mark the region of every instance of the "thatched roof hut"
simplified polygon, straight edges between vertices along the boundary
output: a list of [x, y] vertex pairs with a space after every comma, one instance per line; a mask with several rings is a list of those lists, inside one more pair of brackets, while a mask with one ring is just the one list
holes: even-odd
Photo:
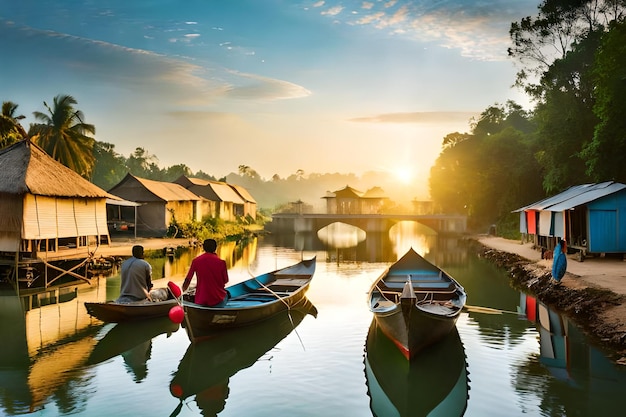
[[107, 192], [81, 177], [77, 173], [51, 158], [39, 147], [28, 140], [23, 140], [0, 151], [0, 253], [30, 253], [31, 258], [46, 252], [46, 258], [55, 254], [60, 257], [78, 255], [80, 251], [86, 254], [100, 244], [109, 244], [110, 239], [107, 226], [106, 211], [106, 199], [111, 196]]
[[214, 181], [189, 177], [183, 175], [173, 182], [184, 187], [192, 192], [209, 200], [215, 203], [215, 211], [212, 215], [227, 221], [235, 221], [236, 217], [245, 215], [244, 211], [245, 207], [245, 201], [239, 193], [235, 189], [225, 182]]
[[139, 233], [146, 235], [160, 236], [165, 233], [168, 227], [175, 221], [181, 224], [201, 219], [205, 213], [205, 199], [188, 190], [179, 184], [152, 180], [138, 177], [129, 173], [116, 185], [109, 190], [110, 193], [130, 201], [141, 203], [137, 210], [137, 222], [136, 227]]

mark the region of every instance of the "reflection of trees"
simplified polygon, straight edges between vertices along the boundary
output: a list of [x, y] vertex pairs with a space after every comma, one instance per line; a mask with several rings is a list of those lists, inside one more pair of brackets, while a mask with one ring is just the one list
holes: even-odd
[[[448, 268], [444, 266], [444, 269], [458, 280], [464, 287], [468, 295], [467, 305], [486, 307], [507, 311], [517, 311], [520, 297], [519, 292], [511, 289], [507, 272], [499, 268], [490, 262], [470, 255], [466, 265], [461, 268], [453, 267]], [[484, 341], [490, 345], [496, 346], [517, 345], [525, 339], [524, 335], [530, 324], [525, 320], [519, 320], [518, 316], [513, 314], [490, 314], [470, 312], [469, 316], [478, 326], [479, 333]]]

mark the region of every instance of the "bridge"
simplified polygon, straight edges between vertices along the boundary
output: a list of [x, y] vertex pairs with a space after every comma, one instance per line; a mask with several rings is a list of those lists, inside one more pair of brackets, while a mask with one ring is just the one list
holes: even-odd
[[330, 224], [339, 222], [357, 227], [366, 232], [387, 232], [397, 223], [403, 221], [413, 221], [424, 225], [441, 234], [456, 234], [466, 232], [467, 218], [461, 215], [426, 215], [394, 214], [312, 214], [278, 213], [272, 215], [272, 230], [288, 232], [316, 232]]

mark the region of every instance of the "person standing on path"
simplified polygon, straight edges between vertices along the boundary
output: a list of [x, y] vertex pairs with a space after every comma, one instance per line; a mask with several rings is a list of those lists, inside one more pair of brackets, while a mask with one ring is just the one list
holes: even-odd
[[149, 293], [153, 285], [151, 280], [152, 278], [152, 268], [150, 264], [144, 260], [144, 247], [136, 244], [132, 249], [132, 257], [123, 262], [121, 269], [121, 283], [120, 296], [116, 301], [122, 303], [126, 303], [151, 299]]
[[554, 250], [553, 259], [552, 274], [552, 278], [558, 285], [565, 274], [567, 267], [567, 258], [564, 252], [564, 243], [560, 237], [557, 240], [557, 244]]
[[189, 287], [192, 277], [196, 275], [196, 289], [194, 303], [214, 307], [222, 306], [227, 300], [227, 293], [225, 286], [229, 280], [226, 263], [225, 261], [219, 258], [215, 252], [217, 248], [217, 242], [213, 239], [206, 239], [203, 243], [203, 248], [205, 252], [193, 259], [189, 270], [183, 283], [182, 291], [185, 292]]

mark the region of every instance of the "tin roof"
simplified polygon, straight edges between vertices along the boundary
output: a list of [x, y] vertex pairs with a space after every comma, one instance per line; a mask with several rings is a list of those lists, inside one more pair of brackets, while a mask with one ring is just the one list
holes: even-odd
[[547, 211], [558, 212], [571, 209], [590, 202], [619, 191], [625, 189], [626, 185], [610, 181], [606, 182], [593, 184], [584, 184], [571, 187], [559, 194], [547, 198], [518, 209], [515, 212], [530, 210]]

